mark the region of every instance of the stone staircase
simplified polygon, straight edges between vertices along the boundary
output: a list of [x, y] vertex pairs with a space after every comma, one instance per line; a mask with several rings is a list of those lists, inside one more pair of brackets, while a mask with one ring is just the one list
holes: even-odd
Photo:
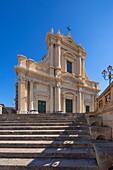
[[96, 155], [94, 151], [92, 142], [90, 140], [89, 128], [86, 121], [85, 114], [63, 114], [57, 113], [59, 114], [47, 114], [29, 115], [31, 114], [24, 115], [20, 114], [16, 115], [0, 115], [0, 170], [25, 170], [29, 169], [36, 170], [54, 170], [52, 169], [59, 170], [98, 170], [98, 167], [96, 159]]

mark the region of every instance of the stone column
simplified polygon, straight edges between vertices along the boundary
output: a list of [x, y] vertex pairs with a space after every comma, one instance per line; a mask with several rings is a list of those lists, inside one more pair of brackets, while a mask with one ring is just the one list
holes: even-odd
[[49, 43], [49, 48], [50, 62], [50, 75], [53, 76], [54, 76], [54, 72], [53, 59], [53, 43], [51, 43], [50, 45]]
[[61, 111], [61, 88], [59, 86], [57, 89], [58, 96], [58, 100], [57, 103], [58, 101], [58, 106], [57, 110], [60, 111]]
[[18, 92], [18, 98], [19, 106], [18, 110], [19, 108], [19, 113], [25, 114], [24, 113], [26, 114], [28, 110], [27, 109], [27, 82], [25, 80], [21, 79], [19, 79], [19, 84], [18, 89], [19, 87]]
[[85, 96], [83, 92], [82, 94], [82, 111], [84, 114], [85, 110], [85, 104], [84, 102], [85, 98], [84, 100]]
[[55, 92], [55, 96], [56, 100], [55, 105], [56, 106], [55, 109], [56, 113], [57, 111], [61, 111], [61, 85], [59, 81], [57, 84], [57, 86]]
[[84, 64], [85, 60], [86, 59], [82, 58], [82, 70], [83, 68], [82, 72], [83, 70], [82, 75], [85, 80], [85, 71]]
[[75, 60], [72, 64], [72, 72], [74, 76], [75, 74]]
[[61, 52], [60, 41], [58, 41], [57, 44], [57, 55], [58, 59], [57, 57], [58, 63], [57, 68], [60, 68], [61, 70]]
[[94, 109], [94, 95], [92, 95], [91, 98], [92, 103], [91, 104], [91, 110], [93, 113]]
[[76, 97], [74, 95], [73, 104], [73, 113], [76, 113]]
[[4, 106], [0, 105], [0, 114], [2, 114], [2, 107]]
[[50, 86], [50, 112], [53, 113], [53, 88], [54, 87]]
[[58, 39], [56, 46], [55, 60], [56, 64], [56, 69], [55, 74], [56, 72], [56, 78], [61, 72], [61, 45], [59, 40]]
[[65, 114], [66, 110], [66, 105], [65, 96], [63, 94], [63, 111]]
[[30, 81], [30, 85], [29, 98], [29, 102], [30, 110], [33, 110], [34, 109], [33, 96], [33, 83], [34, 82]]
[[67, 61], [65, 57], [64, 62], [64, 71], [67, 72]]
[[50, 66], [53, 67], [53, 44], [50, 44]]
[[81, 78], [82, 77], [81, 72], [81, 57], [79, 55], [78, 62], [78, 76]]
[[82, 98], [81, 89], [79, 89], [77, 100], [77, 111], [78, 113], [82, 113]]

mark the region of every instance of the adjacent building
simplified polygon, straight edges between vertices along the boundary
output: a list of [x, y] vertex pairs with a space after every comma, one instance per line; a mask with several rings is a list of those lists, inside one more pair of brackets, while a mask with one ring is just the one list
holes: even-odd
[[95, 111], [96, 107], [95, 102], [99, 91], [98, 86], [99, 83], [94, 81], [90, 81], [86, 73], [84, 65], [85, 61], [86, 53], [81, 45], [76, 43], [72, 38], [69, 31], [67, 36], [62, 35], [59, 30], [55, 35], [52, 28], [51, 32], [47, 33], [46, 39], [46, 43], [48, 47], [48, 55], [44, 56], [41, 62], [37, 62], [31, 59], [27, 59], [27, 57], [22, 55], [18, 55], [18, 64], [15, 68], [18, 79], [17, 96], [16, 100], [18, 104], [18, 113], [26, 113], [30, 110], [36, 109], [40, 112], [47, 112], [45, 113], [54, 112], [73, 112], [73, 113], [77, 112], [81, 113], [82, 112]]
[[102, 93], [97, 99], [97, 115], [98, 113], [100, 117], [101, 116], [103, 120], [103, 125], [108, 126], [112, 128], [112, 140], [113, 138], [113, 82], [110, 83], [110, 84]]

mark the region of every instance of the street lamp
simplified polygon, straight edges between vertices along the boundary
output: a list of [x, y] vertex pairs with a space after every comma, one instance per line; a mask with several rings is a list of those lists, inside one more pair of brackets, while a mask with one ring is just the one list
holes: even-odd
[[103, 70], [102, 74], [105, 80], [109, 80], [109, 84], [110, 84], [112, 79], [113, 79], [113, 75], [112, 72], [113, 70], [112, 66], [109, 65], [107, 68], [107, 72], [106, 70]]

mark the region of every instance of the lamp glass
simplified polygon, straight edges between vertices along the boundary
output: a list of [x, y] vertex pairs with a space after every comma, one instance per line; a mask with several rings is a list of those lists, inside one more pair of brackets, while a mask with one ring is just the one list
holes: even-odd
[[103, 70], [102, 74], [105, 75], [107, 74], [107, 71], [105, 70]]
[[107, 68], [108, 71], [112, 70], [112, 66], [109, 65]]

